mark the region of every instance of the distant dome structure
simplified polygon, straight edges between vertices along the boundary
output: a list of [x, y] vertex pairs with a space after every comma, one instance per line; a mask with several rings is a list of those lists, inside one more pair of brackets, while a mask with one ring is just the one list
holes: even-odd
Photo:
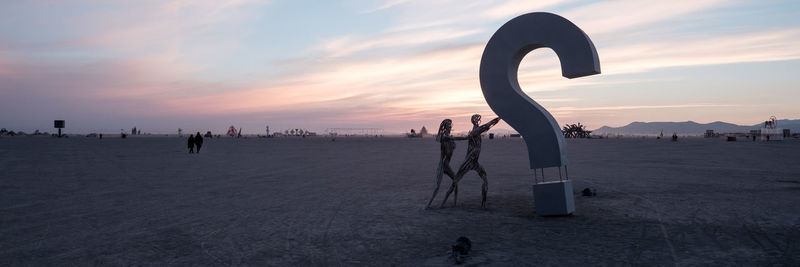
[[228, 130], [226, 134], [227, 135], [233, 137], [237, 136], [238, 132], [236, 128], [232, 125], [231, 125]]

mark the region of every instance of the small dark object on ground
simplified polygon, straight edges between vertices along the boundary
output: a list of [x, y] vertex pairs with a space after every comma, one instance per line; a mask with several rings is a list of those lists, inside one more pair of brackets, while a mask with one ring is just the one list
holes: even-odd
[[582, 190], [582, 196], [587, 196], [591, 197], [592, 196], [596, 196], [596, 191], [593, 190], [589, 188], [584, 188], [586, 189]]
[[460, 264], [464, 262], [471, 249], [471, 241], [467, 238], [462, 236], [457, 239], [456, 245], [452, 246], [452, 256], [457, 264]]

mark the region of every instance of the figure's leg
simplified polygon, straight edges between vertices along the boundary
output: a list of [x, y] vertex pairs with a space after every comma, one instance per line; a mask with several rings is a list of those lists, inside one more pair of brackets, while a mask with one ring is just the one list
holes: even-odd
[[[437, 174], [435, 180], [435, 188], [433, 192], [433, 194], [429, 201], [430, 202], [426, 205], [426, 209], [429, 208], [436, 195], [438, 192], [443, 175], [443, 171], [444, 162], [442, 161], [441, 160], [439, 166], [437, 170]], [[449, 171], [451, 172], [447, 174], [452, 178], [454, 176], [450, 174], [453, 171]], [[449, 166], [446, 168], [449, 169]]]
[[449, 197], [449, 196], [457, 187], [458, 182], [462, 179], [464, 174], [469, 170], [465, 167], [467, 167], [467, 163], [465, 161], [465, 163], [461, 165], [458, 172], [453, 180], [450, 188], [446, 194], [445, 197], [440, 206], [440, 208], [443, 207]]
[[453, 180], [450, 187], [446, 193], [445, 197], [439, 207], [440, 208], [442, 208], [446, 202], [449, 197], [449, 195], [453, 192], [456, 185], [456, 184], [455, 180]]
[[[446, 173], [449, 177], [450, 175], [451, 180], [454, 180], [456, 176], [453, 172], [451, 168], [450, 169], [449, 164], [445, 163], [447, 165], [444, 165], [444, 173]], [[457, 204], [458, 190], [458, 184], [455, 184], [454, 195], [454, 205]]]
[[488, 187], [488, 180], [487, 175], [483, 167], [479, 164], [477, 164], [476, 170], [483, 181], [482, 190], [482, 198], [481, 207], [485, 209], [486, 207], [486, 203]]
[[455, 175], [456, 176], [452, 169], [447, 165], [442, 165], [444, 166], [443, 171], [443, 173], [448, 175], [451, 179], [455, 179]]
[[454, 207], [457, 206], [458, 189], [458, 184], [455, 184], [454, 197]]

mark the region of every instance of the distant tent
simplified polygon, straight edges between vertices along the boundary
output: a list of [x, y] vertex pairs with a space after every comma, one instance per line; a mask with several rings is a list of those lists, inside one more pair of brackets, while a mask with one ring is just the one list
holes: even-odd
[[428, 132], [424, 125], [420, 130], [419, 133], [420, 137], [423, 137], [428, 134]]

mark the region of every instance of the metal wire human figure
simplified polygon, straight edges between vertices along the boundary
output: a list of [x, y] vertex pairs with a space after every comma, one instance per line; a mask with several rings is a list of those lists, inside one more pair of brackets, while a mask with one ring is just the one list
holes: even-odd
[[469, 145], [467, 151], [464, 162], [461, 165], [452, 184], [440, 206], [443, 207], [449, 196], [457, 187], [458, 182], [460, 181], [467, 172], [473, 170], [477, 172], [483, 181], [482, 190], [482, 198], [481, 207], [486, 209], [486, 199], [488, 188], [488, 181], [486, 173], [483, 167], [479, 164], [478, 160], [480, 155], [482, 139], [481, 134], [487, 131], [499, 122], [500, 118], [496, 118], [483, 125], [478, 126], [482, 117], [478, 114], [474, 114], [471, 119], [473, 126], [472, 130], [468, 134]]
[[[438, 165], [433, 194], [428, 203], [425, 209], [429, 208], [438, 192], [444, 174], [447, 174], [452, 180], [456, 176], [450, 166], [450, 161], [452, 157], [452, 154], [456, 146], [454, 140], [466, 140], [466, 138], [460, 137], [454, 137], [450, 135], [452, 127], [452, 122], [450, 119], [446, 119], [441, 122], [436, 138], [436, 139], [440, 144], [440, 148], [441, 152], [439, 165]], [[454, 191], [454, 199], [457, 203], [458, 188], [456, 187]]]

